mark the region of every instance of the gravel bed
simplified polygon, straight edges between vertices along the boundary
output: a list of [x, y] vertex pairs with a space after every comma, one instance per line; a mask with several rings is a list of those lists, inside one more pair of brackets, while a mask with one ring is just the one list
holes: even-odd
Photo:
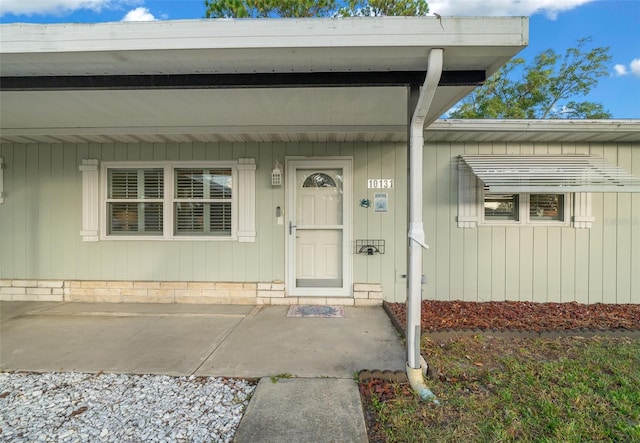
[[149, 375], [62, 373], [0, 373], [0, 441], [23, 442], [231, 442], [256, 385], [246, 380], [208, 377], [177, 377]]

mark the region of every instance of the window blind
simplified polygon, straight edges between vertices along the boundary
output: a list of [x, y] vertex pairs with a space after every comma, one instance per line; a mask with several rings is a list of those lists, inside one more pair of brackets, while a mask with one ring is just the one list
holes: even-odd
[[163, 230], [163, 205], [162, 200], [164, 192], [164, 172], [162, 168], [142, 169], [126, 168], [128, 169], [109, 169], [108, 178], [108, 199], [107, 203], [108, 221], [108, 233], [142, 235], [154, 235], [161, 234]]
[[224, 236], [231, 235], [232, 229], [232, 169], [222, 169], [194, 168], [184, 169], [175, 169], [174, 226], [175, 235], [217, 235]]

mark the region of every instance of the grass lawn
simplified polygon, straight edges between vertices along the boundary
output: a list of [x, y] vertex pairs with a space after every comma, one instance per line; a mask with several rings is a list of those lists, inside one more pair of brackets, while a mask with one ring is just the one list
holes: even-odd
[[640, 340], [602, 337], [589, 338], [571, 337], [548, 339], [497, 338], [481, 335], [440, 342], [431, 341], [426, 334], [422, 339], [422, 353], [438, 373], [436, 379], [427, 382], [438, 398], [441, 406], [422, 402], [410, 392], [408, 385], [399, 385], [375, 380], [361, 387], [372, 442], [640, 442]]

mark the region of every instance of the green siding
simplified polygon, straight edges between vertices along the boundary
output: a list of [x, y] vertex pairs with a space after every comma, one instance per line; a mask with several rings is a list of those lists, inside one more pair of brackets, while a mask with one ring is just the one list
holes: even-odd
[[[473, 229], [458, 229], [455, 222], [457, 199], [457, 173], [451, 174], [440, 165], [440, 156], [447, 156], [454, 165], [455, 157], [462, 153], [556, 154], [567, 153], [581, 153], [602, 156], [637, 175], [640, 168], [640, 144], [567, 143], [432, 143], [425, 147], [425, 172], [432, 177], [425, 177], [425, 226], [428, 242], [433, 247], [425, 255], [425, 272], [427, 279], [425, 299], [456, 299], [480, 301], [497, 300], [547, 301], [593, 303], [640, 303], [640, 251], [640, 221], [639, 194], [593, 193], [593, 214], [596, 219], [591, 229], [575, 229], [571, 227], [493, 227], [483, 226]], [[449, 201], [444, 202], [445, 193], [439, 186], [450, 183]]]
[[[0, 157], [4, 158], [5, 201], [0, 207], [0, 279], [190, 280], [197, 281], [268, 281], [285, 279], [285, 225], [278, 225], [275, 215], [277, 205], [287, 212], [285, 187], [271, 187], [270, 175], [276, 160], [283, 166], [287, 156], [347, 156], [353, 158], [353, 239], [385, 239], [386, 255], [353, 255], [353, 280], [359, 283], [382, 283], [387, 301], [405, 300], [407, 195], [407, 148], [405, 143], [149, 143], [30, 144], [0, 145]], [[428, 143], [424, 155], [424, 220], [428, 250], [424, 254], [425, 298], [445, 300], [500, 300], [640, 303], [640, 194], [593, 194], [593, 215], [597, 218], [591, 229], [575, 229], [571, 227], [486, 227], [463, 229], [457, 227], [457, 155], [465, 153], [586, 153], [602, 156], [640, 176], [640, 144], [599, 143], [469, 143]], [[77, 169], [83, 159], [94, 158], [104, 161], [226, 160], [245, 157], [256, 158], [256, 243], [179, 241], [101, 241], [93, 243], [81, 241], [81, 172]], [[358, 205], [362, 198], [374, 199], [375, 190], [367, 188], [367, 178], [394, 178], [396, 188], [383, 190], [389, 197], [389, 213], [378, 213]]]

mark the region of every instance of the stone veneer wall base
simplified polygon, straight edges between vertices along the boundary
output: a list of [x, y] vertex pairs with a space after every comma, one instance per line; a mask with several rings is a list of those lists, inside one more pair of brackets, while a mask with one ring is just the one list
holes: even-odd
[[70, 302], [121, 303], [186, 303], [211, 304], [285, 305], [298, 304], [358, 306], [380, 306], [383, 301], [381, 284], [373, 284], [355, 283], [353, 289], [353, 297], [287, 297], [284, 283], [274, 282], [245, 283], [239, 282], [194, 282], [138, 281], [20, 280], [6, 280], [0, 280], [0, 301], [47, 301]]

